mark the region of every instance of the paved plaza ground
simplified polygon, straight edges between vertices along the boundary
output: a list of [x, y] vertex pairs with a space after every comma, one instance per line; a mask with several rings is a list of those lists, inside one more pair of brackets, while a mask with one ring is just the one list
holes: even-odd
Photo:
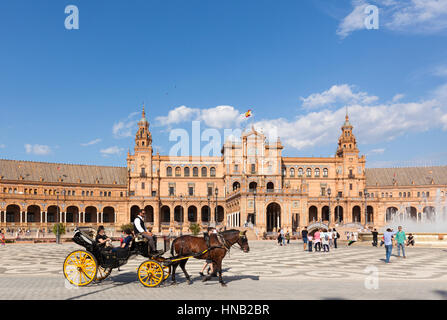
[[198, 275], [204, 260], [190, 259], [186, 267], [195, 282], [191, 285], [187, 284], [180, 267], [177, 272], [178, 285], [172, 286], [167, 280], [165, 285], [155, 288], [145, 288], [138, 282], [136, 270], [140, 263], [144, 261], [144, 257], [135, 257], [119, 270], [114, 269], [111, 276], [100, 284], [92, 284], [87, 287], [79, 288], [73, 287], [66, 282], [62, 273], [63, 261], [72, 250], [83, 248], [75, 244], [12, 244], [0, 248], [0, 290], [3, 299], [185, 299], [359, 299], [447, 299], [447, 248], [407, 248], [407, 259], [392, 257], [392, 263], [384, 264], [385, 249], [372, 247], [359, 243], [355, 244], [351, 247], [342, 246], [328, 253], [315, 253], [303, 252], [301, 241], [293, 241], [290, 245], [283, 247], [278, 246], [275, 241], [250, 241], [250, 253], [244, 253], [237, 248], [232, 249], [230, 254], [223, 261], [224, 279], [228, 284], [226, 288], [221, 287], [216, 278], [206, 283], [202, 282]]

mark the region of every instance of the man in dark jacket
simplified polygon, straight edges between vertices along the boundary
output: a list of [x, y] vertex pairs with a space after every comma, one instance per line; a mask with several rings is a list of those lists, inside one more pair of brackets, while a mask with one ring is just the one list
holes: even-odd
[[376, 229], [374, 227], [374, 230], [372, 232], [373, 237], [373, 241], [372, 245], [376, 247], [377, 247], [378, 241], [378, 233]]

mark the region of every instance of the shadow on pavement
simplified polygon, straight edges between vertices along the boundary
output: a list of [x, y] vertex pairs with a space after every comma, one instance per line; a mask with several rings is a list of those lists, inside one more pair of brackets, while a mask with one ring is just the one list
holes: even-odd
[[[234, 281], [242, 280], [246, 279], [255, 280], [259, 280], [259, 276], [243, 275], [227, 276], [223, 275], [223, 281], [227, 284]], [[214, 278], [211, 278], [218, 280], [218, 277]]]
[[447, 291], [443, 290], [434, 290], [435, 293], [439, 295], [445, 300], [447, 300]]

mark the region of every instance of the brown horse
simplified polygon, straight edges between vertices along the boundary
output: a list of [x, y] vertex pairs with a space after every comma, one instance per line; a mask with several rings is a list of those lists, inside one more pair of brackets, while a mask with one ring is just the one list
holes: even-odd
[[[209, 240], [210, 250], [202, 254], [200, 254], [209, 248], [204, 238], [187, 235], [176, 238], [173, 242], [171, 248], [171, 255], [177, 254], [176, 258], [193, 256], [197, 259], [211, 259], [215, 268], [215, 272], [219, 272], [219, 281], [223, 287], [225, 284], [222, 278], [222, 261], [228, 251], [236, 242], [244, 252], [248, 252], [249, 248], [246, 235], [246, 231], [241, 232], [238, 230], [233, 229], [221, 232], [223, 243], [218, 239], [217, 234], [211, 234]], [[185, 268], [186, 263], [189, 259], [184, 259], [172, 263], [172, 284], [176, 284], [175, 276], [175, 272], [178, 265], [181, 267], [189, 284], [192, 283], [191, 279]], [[207, 281], [212, 277], [208, 276], [203, 279], [203, 281]]]

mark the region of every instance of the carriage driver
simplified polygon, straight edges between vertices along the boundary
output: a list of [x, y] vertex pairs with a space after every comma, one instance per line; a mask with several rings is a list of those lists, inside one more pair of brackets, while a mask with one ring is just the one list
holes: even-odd
[[141, 234], [144, 238], [148, 239], [149, 247], [149, 254], [155, 254], [156, 255], [164, 253], [162, 251], [158, 251], [157, 252], [155, 243], [156, 239], [152, 232], [148, 231], [145, 226], [144, 223], [145, 210], [141, 209], [138, 216], [135, 218], [134, 223], [134, 232], [137, 236], [137, 234]]

